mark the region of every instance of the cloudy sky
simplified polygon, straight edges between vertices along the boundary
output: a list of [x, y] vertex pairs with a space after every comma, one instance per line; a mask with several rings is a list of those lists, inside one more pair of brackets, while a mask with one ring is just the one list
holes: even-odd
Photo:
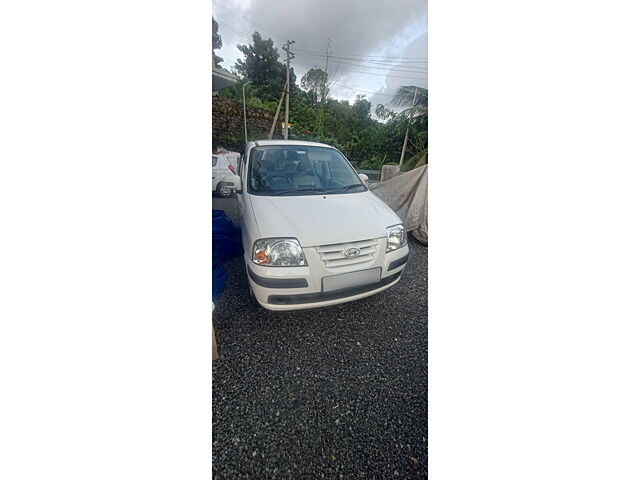
[[272, 38], [284, 59], [285, 54], [281, 47], [288, 38], [295, 41], [292, 49], [296, 57], [292, 62], [299, 82], [306, 71], [314, 67], [324, 68], [326, 50], [330, 39], [328, 74], [333, 86], [330, 93], [332, 98], [354, 100], [357, 94], [364, 94], [372, 104], [387, 103], [399, 85], [427, 86], [427, 0], [212, 0], [213, 14], [218, 24], [224, 47], [215, 53], [224, 58], [223, 67], [230, 69], [241, 54], [235, 45], [249, 43], [252, 32], [259, 31], [263, 37]]

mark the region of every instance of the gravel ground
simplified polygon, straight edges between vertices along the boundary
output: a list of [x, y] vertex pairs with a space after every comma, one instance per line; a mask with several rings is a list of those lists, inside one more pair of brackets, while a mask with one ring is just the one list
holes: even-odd
[[[213, 479], [359, 479], [426, 478], [427, 448], [427, 248], [410, 237], [410, 258], [400, 283], [380, 294], [350, 303], [322, 309], [287, 312], [273, 312], [252, 307], [249, 302], [247, 281], [241, 258], [230, 259], [225, 265], [229, 275], [228, 282], [216, 305], [215, 322], [220, 358], [213, 367]], [[214, 198], [214, 208], [224, 210], [237, 226], [238, 214], [235, 198], [224, 199]]]

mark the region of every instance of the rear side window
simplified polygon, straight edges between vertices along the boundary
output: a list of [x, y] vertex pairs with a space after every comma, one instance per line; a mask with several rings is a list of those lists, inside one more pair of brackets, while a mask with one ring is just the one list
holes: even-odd
[[212, 156], [212, 167], [216, 167], [218, 158], [217, 156]]

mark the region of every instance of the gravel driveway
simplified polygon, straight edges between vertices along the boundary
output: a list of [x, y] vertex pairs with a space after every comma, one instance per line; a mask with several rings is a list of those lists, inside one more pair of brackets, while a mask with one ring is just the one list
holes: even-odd
[[[400, 283], [380, 294], [357, 301], [323, 309], [286, 312], [273, 312], [252, 307], [249, 302], [247, 281], [241, 257], [227, 261], [228, 281], [224, 291], [216, 303], [215, 322], [220, 358], [213, 368], [213, 479], [359, 479], [426, 478], [427, 446], [427, 248], [410, 237], [410, 258]], [[214, 208], [224, 210], [237, 226], [238, 214], [235, 198], [225, 199], [214, 198]]]

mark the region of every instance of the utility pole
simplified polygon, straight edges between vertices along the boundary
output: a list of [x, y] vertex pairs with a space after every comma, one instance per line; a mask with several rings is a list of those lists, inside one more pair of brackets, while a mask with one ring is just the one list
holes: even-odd
[[284, 140], [288, 140], [289, 124], [288, 120], [289, 118], [289, 108], [290, 86], [290, 61], [293, 57], [290, 51], [290, 46], [296, 42], [287, 40], [286, 45], [282, 47], [287, 52], [286, 67], [286, 80], [285, 111], [285, 119]]
[[322, 85], [321, 100], [320, 120], [319, 125], [319, 133], [323, 135], [324, 133], [326, 101], [327, 95], [328, 71], [328, 66], [329, 56], [331, 44], [331, 39], [328, 39], [327, 48], [326, 47], [325, 68], [324, 70], [326, 78]]
[[251, 82], [250, 80], [242, 85], [243, 105], [244, 128], [245, 145], [246, 144], [248, 140], [247, 135], [247, 123], [246, 110], [245, 89], [246, 85], [250, 84]]
[[[406, 150], [407, 143], [408, 139], [409, 130], [409, 126], [408, 125], [406, 132], [404, 140], [403, 147], [399, 164], [399, 170], [401, 170]], [[411, 111], [412, 118], [410, 122], [411, 124], [413, 117], [413, 109], [415, 106], [416, 99], [417, 95], [417, 87], [415, 87], [414, 95], [412, 105], [412, 113]]]
[[273, 136], [275, 128], [279, 115], [280, 110], [286, 90], [286, 83], [283, 87], [283, 89], [277, 108], [272, 125], [269, 136], [268, 138], [272, 140]]

